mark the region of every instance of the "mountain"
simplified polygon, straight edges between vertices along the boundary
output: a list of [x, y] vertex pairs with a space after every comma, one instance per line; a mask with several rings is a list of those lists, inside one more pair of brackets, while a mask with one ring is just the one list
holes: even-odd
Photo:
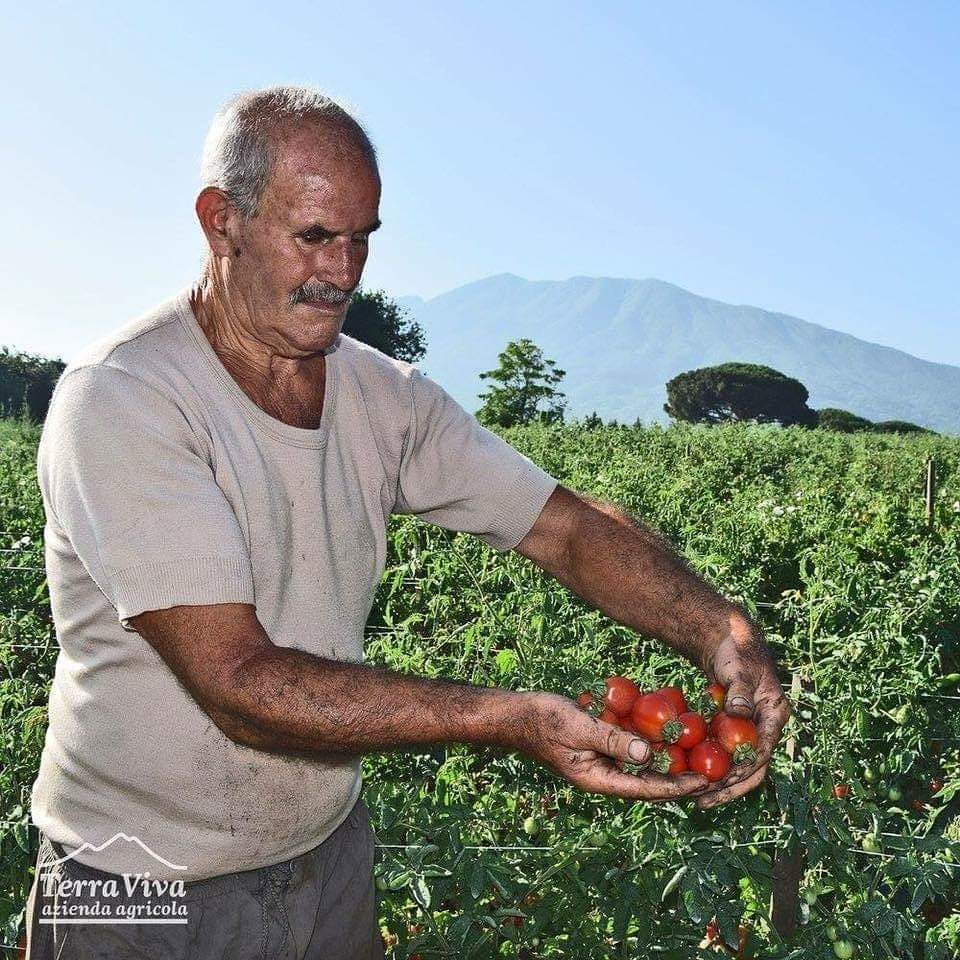
[[509, 340], [530, 337], [567, 375], [561, 386], [568, 398], [567, 417], [582, 417], [594, 409], [604, 420], [664, 422], [665, 382], [682, 371], [733, 360], [766, 364], [800, 380], [809, 388], [812, 408], [840, 407], [873, 420], [905, 419], [943, 432], [960, 433], [960, 367], [929, 362], [804, 320], [750, 306], [737, 306], [705, 298], [661, 280], [577, 277], [562, 281], [530, 281], [508, 273], [473, 282], [431, 299], [405, 297], [398, 300], [425, 329], [429, 351], [418, 365], [472, 413], [481, 405], [477, 395], [486, 387], [477, 374], [497, 367], [497, 357]]

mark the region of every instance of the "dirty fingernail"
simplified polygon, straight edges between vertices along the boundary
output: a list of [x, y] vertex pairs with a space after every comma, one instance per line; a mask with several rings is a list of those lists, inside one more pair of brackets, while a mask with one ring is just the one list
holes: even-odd
[[650, 749], [648, 745], [645, 741], [638, 739], [633, 739], [628, 746], [628, 752], [631, 757], [638, 762], [644, 762], [648, 760], [650, 755]]

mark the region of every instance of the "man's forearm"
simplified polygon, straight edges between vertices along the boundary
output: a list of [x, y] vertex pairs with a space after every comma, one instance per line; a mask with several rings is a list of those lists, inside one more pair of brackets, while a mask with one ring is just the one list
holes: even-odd
[[554, 574], [558, 580], [590, 604], [616, 621], [664, 641], [696, 665], [703, 666], [706, 655], [725, 636], [733, 632], [747, 637], [755, 630], [744, 610], [719, 594], [692, 571], [668, 543], [615, 506], [581, 497], [583, 505], [577, 510], [563, 564]]
[[518, 731], [530, 714], [529, 696], [505, 690], [409, 676], [363, 664], [320, 658], [292, 648], [272, 647], [249, 657], [234, 673], [225, 717], [220, 725], [235, 739], [257, 748], [339, 755], [354, 755], [395, 748], [455, 742], [513, 748], [520, 742]]

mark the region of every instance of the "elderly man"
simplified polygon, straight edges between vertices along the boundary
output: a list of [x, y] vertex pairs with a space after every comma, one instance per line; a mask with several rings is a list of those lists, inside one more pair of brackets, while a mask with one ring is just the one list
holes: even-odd
[[[40, 445], [38, 467], [46, 514], [46, 563], [60, 652], [50, 698], [50, 724], [31, 806], [43, 837], [29, 910], [30, 956], [37, 958], [381, 958], [372, 879], [373, 831], [361, 799], [360, 756], [367, 752], [443, 743], [487, 744], [523, 752], [585, 791], [652, 801], [695, 796], [701, 808], [731, 800], [759, 784], [789, 711], [770, 654], [748, 617], [694, 576], [668, 547], [624, 513], [571, 492], [476, 421], [419, 370], [340, 333], [379, 221], [380, 181], [375, 151], [360, 125], [333, 101], [307, 88], [274, 88], [237, 97], [217, 115], [206, 142], [196, 211], [210, 248], [201, 281], [89, 349], [69, 366], [58, 385]], [[446, 528], [473, 533], [498, 551], [515, 549], [611, 618], [660, 638], [728, 687], [729, 710], [756, 718], [762, 739], [757, 764], [711, 786], [700, 776], [627, 775], [616, 761], [650, 762], [647, 742], [589, 716], [565, 697], [414, 678], [363, 665], [363, 629], [386, 558], [386, 525], [392, 513], [415, 514]], [[137, 922], [63, 923], [63, 907], [88, 908], [95, 893], [101, 910], [138, 907]], [[109, 881], [139, 874], [160, 881], [168, 923], [140, 922], [159, 907], [146, 893], [110, 888]]]

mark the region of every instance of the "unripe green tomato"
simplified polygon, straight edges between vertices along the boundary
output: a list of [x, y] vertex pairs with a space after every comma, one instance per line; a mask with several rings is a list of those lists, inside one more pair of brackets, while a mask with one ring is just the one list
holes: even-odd
[[803, 896], [805, 901], [809, 906], [813, 906], [817, 903], [818, 897], [818, 893], [816, 889], [812, 888], [808, 888], [804, 891]]
[[876, 783], [879, 778], [879, 772], [873, 767], [868, 765], [864, 767], [862, 775], [865, 782], [871, 784]]
[[943, 850], [942, 857], [945, 861], [953, 863], [953, 856], [952, 849], [948, 847]]
[[901, 724], [906, 723], [910, 715], [911, 709], [909, 704], [904, 704], [895, 711], [894, 711], [893, 716], [896, 723]]
[[881, 848], [881, 845], [878, 837], [872, 834], [866, 834], [862, 840], [861, 844], [864, 851], [873, 853], [880, 852]]
[[523, 823], [523, 831], [529, 836], [534, 837], [540, 832], [540, 825], [538, 819], [532, 816], [528, 816]]
[[829, 924], [825, 930], [825, 934], [828, 940], [832, 942], [838, 941], [839, 933], [835, 924]]
[[840, 960], [848, 960], [854, 956], [855, 952], [855, 946], [851, 941], [843, 939], [844, 940], [838, 940], [833, 943], [833, 951], [836, 957]]
[[887, 793], [888, 800], [894, 803], [899, 803], [903, 798], [902, 790], [898, 786], [894, 785], [888, 788]]

